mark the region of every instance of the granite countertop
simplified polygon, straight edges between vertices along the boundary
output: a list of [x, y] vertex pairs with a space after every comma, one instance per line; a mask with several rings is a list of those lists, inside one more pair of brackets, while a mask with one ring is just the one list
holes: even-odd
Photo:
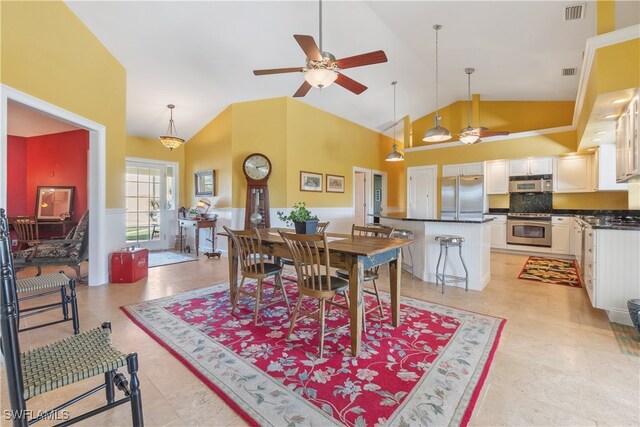
[[422, 218], [412, 218], [407, 216], [406, 212], [400, 212], [396, 213], [392, 213], [381, 215], [369, 215], [377, 218], [407, 221], [435, 222], [446, 223], [475, 223], [479, 224], [493, 221], [493, 219], [489, 218], [480, 217], [476, 218], [454, 219]]

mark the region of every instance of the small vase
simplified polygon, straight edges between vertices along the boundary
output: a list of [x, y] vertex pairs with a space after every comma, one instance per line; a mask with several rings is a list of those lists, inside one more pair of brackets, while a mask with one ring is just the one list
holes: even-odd
[[294, 222], [295, 230], [296, 230], [296, 234], [315, 234], [317, 230], [317, 228], [318, 220], [306, 220], [308, 221], [298, 222]]
[[630, 316], [637, 333], [640, 337], [640, 299], [631, 299], [627, 301], [627, 305]]

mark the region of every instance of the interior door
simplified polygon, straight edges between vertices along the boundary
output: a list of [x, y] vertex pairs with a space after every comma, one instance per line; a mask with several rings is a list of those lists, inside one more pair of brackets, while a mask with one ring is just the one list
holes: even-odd
[[168, 165], [131, 161], [127, 161], [126, 166], [126, 241], [128, 245], [134, 245], [153, 250], [168, 249], [173, 246], [175, 233], [170, 231], [176, 228], [171, 226], [171, 218], [175, 217], [175, 172], [173, 167]]
[[408, 171], [408, 216], [412, 218], [435, 218], [435, 206], [436, 173], [434, 167], [426, 167], [424, 168], [410, 168]]
[[366, 221], [366, 214], [367, 210], [366, 205], [366, 176], [364, 172], [355, 172], [354, 175], [355, 190], [354, 199], [354, 204], [355, 216], [354, 220], [355, 224], [361, 226], [365, 225]]

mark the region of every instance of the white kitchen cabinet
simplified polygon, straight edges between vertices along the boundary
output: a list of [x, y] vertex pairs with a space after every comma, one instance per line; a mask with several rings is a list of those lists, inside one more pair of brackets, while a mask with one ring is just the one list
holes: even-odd
[[569, 254], [571, 247], [571, 233], [572, 217], [552, 216], [552, 243], [551, 252], [558, 254]]
[[584, 249], [582, 263], [582, 277], [583, 285], [587, 291], [589, 297], [593, 306], [598, 308], [597, 296], [595, 292], [595, 245], [596, 241], [595, 236], [595, 232], [589, 224], [585, 223], [583, 229], [583, 245]]
[[462, 176], [479, 175], [483, 175], [484, 168], [482, 162], [476, 162], [472, 163], [459, 164], [443, 165], [442, 168], [442, 177]]
[[640, 137], [638, 129], [640, 125], [639, 108], [639, 92], [637, 92], [619, 118], [616, 124], [616, 177], [618, 182], [625, 182], [634, 177], [640, 175]]
[[484, 171], [485, 169], [485, 185], [487, 194], [508, 194], [509, 190], [509, 161], [503, 160], [498, 160], [496, 161], [489, 161], [485, 162]]
[[582, 230], [584, 222], [580, 219], [576, 218], [573, 218], [571, 226], [571, 232], [570, 253], [574, 255], [577, 261], [580, 266], [582, 265], [582, 258], [581, 260], [582, 252], [582, 244], [583, 234]]
[[503, 249], [507, 247], [506, 238], [506, 215], [492, 214], [484, 215], [485, 219], [494, 219], [491, 222], [491, 240], [491, 248], [503, 248]]
[[616, 183], [616, 148], [615, 144], [601, 144], [593, 157], [593, 188], [598, 191], [628, 191], [628, 183]]
[[509, 161], [509, 176], [541, 175], [545, 175], [552, 174], [552, 158], [544, 157], [538, 157], [540, 158], [518, 159]]
[[554, 192], [564, 193], [583, 192], [593, 192], [591, 174], [591, 155], [570, 155], [553, 159], [553, 188]]

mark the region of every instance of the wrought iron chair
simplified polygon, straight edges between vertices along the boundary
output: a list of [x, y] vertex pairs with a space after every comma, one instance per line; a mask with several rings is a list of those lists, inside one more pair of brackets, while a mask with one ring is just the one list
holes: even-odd
[[[365, 319], [367, 314], [373, 311], [378, 310], [381, 318], [384, 318], [384, 312], [376, 281], [379, 277], [379, 266], [364, 271], [363, 282], [371, 281], [373, 285], [373, 290], [367, 288], [363, 288], [363, 292], [375, 296], [377, 305], [368, 310], [364, 311]], [[377, 237], [390, 237], [394, 231], [394, 228], [381, 227], [359, 226], [353, 224], [351, 235], [354, 236]], [[349, 272], [346, 270], [337, 270], [336, 273], [337, 276], [347, 280], [349, 279]], [[366, 331], [366, 321], [362, 322]]]
[[88, 243], [89, 211], [86, 211], [81, 218], [74, 230], [67, 235], [65, 239], [41, 240], [31, 248], [14, 253], [14, 266], [18, 268], [37, 267], [40, 276], [42, 266], [68, 266], [74, 269], [79, 283], [84, 283], [81, 273], [81, 263], [88, 259]]
[[[318, 321], [320, 329], [319, 336], [319, 357], [323, 356], [325, 335], [336, 332], [349, 324], [330, 330], [325, 332], [325, 309], [327, 304], [341, 308], [349, 312], [349, 301], [346, 294], [349, 284], [347, 280], [331, 275], [330, 264], [330, 253], [326, 237], [326, 233], [309, 235], [279, 232], [291, 252], [292, 258], [298, 277], [297, 283], [300, 294], [294, 310], [287, 336], [289, 338], [294, 328], [299, 316], [312, 318]], [[302, 304], [304, 297], [314, 298], [318, 300], [318, 310], [308, 311], [303, 308]], [[334, 301], [336, 295], [340, 295], [345, 299], [346, 305], [339, 304]]]
[[[230, 235], [234, 246], [237, 253], [241, 269], [242, 279], [232, 303], [232, 307], [231, 314], [233, 314], [239, 301], [241, 294], [250, 296], [255, 299], [254, 314], [254, 324], [257, 325], [258, 314], [261, 307], [266, 307], [284, 300], [288, 312], [290, 312], [290, 304], [281, 278], [282, 267], [277, 264], [264, 261], [265, 257], [262, 248], [262, 242], [257, 229], [243, 230], [232, 230], [224, 226], [225, 231]], [[265, 303], [263, 293], [264, 279], [274, 276], [273, 290], [271, 294], [271, 301]], [[257, 280], [256, 288], [255, 292], [246, 289], [245, 286], [247, 277]], [[283, 293], [282, 299], [272, 299], [278, 289]]]
[[[104, 389], [106, 394], [106, 404], [90, 411], [65, 420], [63, 425], [73, 424], [125, 403], [131, 404], [133, 426], [143, 426], [143, 416], [141, 394], [137, 373], [138, 369], [137, 353], [124, 354], [110, 344], [110, 324], [104, 322], [101, 326], [25, 352], [21, 353], [18, 337], [18, 316], [15, 273], [10, 248], [8, 231], [4, 209], [0, 210], [0, 257], [0, 319], [2, 350], [6, 372], [11, 417], [14, 426], [25, 427], [38, 421], [62, 416], [59, 412], [77, 401]], [[28, 410], [26, 402], [36, 396], [98, 375], [104, 375], [104, 383], [50, 410], [44, 411]], [[126, 366], [130, 375], [129, 383], [122, 373], [118, 373], [117, 369]], [[115, 400], [115, 387], [124, 392], [123, 398]]]
[[[316, 232], [316, 234], [320, 234], [325, 233], [330, 223], [329, 221], [325, 222], [318, 222]], [[280, 257], [279, 262], [284, 268], [285, 264], [287, 266], [292, 266], [294, 265], [292, 260], [287, 258], [281, 258]]]

